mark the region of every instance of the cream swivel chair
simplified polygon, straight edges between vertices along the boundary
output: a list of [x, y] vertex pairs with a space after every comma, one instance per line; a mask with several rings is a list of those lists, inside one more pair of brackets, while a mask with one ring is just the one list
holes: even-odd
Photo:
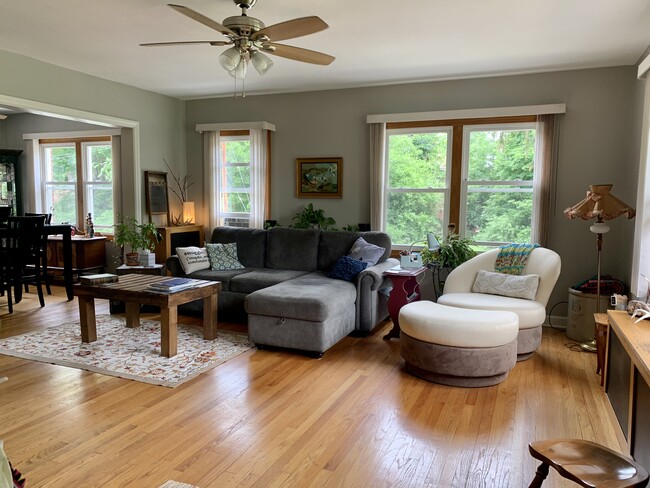
[[517, 361], [528, 359], [541, 343], [541, 328], [546, 316], [546, 305], [560, 273], [561, 267], [561, 261], [559, 255], [551, 250], [539, 247], [533, 250], [521, 275], [537, 274], [540, 278], [534, 300], [492, 294], [471, 292], [479, 270], [495, 272], [495, 263], [499, 250], [495, 249], [482, 253], [459, 266], [450, 273], [445, 282], [443, 295], [438, 299], [437, 303], [448, 306], [467, 309], [501, 311], [508, 311], [516, 313], [519, 319], [519, 332], [517, 338]]

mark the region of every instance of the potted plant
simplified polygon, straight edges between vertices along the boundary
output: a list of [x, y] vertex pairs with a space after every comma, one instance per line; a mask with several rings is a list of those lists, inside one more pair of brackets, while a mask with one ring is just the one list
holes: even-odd
[[455, 228], [450, 226], [450, 231], [446, 237], [440, 241], [440, 248], [434, 251], [429, 251], [426, 246], [421, 252], [422, 263], [431, 268], [434, 278], [434, 285], [436, 296], [442, 293], [446, 278], [451, 271], [461, 264], [476, 256], [476, 252], [471, 246], [475, 242], [467, 238], [462, 238], [454, 232]]
[[314, 209], [313, 204], [309, 203], [305, 208], [297, 213], [292, 219], [292, 223], [289, 227], [300, 229], [306, 229], [317, 228], [323, 230], [334, 230], [332, 226], [336, 225], [336, 221], [333, 218], [325, 216], [324, 210], [320, 209]]
[[150, 254], [155, 248], [156, 244], [160, 241], [161, 237], [157, 229], [155, 224], [151, 222], [143, 224], [138, 223], [137, 219], [130, 217], [121, 217], [119, 223], [115, 225], [114, 240], [115, 244], [120, 247], [122, 260], [124, 262], [124, 246], [129, 244], [131, 252], [126, 253], [126, 265], [139, 265], [138, 249]]

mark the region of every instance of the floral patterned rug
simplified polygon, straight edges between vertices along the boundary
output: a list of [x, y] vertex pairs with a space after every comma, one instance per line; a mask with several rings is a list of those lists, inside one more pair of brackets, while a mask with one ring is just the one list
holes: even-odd
[[92, 343], [82, 343], [79, 322], [69, 323], [39, 331], [0, 340], [0, 354], [71, 367], [163, 386], [175, 387], [212, 368], [252, 348], [246, 335], [219, 330], [217, 340], [207, 341], [203, 339], [201, 329], [193, 327], [178, 326], [178, 354], [171, 358], [160, 357], [160, 322], [140, 319], [140, 327], [131, 329], [126, 327], [124, 317], [105, 315], [97, 315], [97, 341]]

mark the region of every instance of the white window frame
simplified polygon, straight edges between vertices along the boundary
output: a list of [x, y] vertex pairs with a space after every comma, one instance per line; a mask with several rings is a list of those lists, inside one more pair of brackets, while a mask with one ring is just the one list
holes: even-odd
[[[92, 187], [109, 187], [113, 195], [113, 224], [117, 222], [115, 200], [116, 191], [115, 166], [112, 162], [112, 179], [110, 183], [90, 180], [89, 170], [88, 149], [92, 146], [109, 146], [113, 152], [112, 141], [95, 141], [89, 140], [85, 141], [81, 138], [69, 138], [74, 140], [63, 140], [59, 142], [47, 142], [39, 143], [40, 159], [40, 172], [42, 176], [41, 193], [42, 211], [49, 214], [52, 210], [51, 203], [48, 198], [48, 190], [52, 188], [73, 186], [76, 201], [82, 200], [82, 214], [76, 216], [76, 222], [72, 223], [80, 228], [85, 229], [85, 217], [88, 213], [93, 200]], [[79, 142], [81, 151], [81, 173], [76, 166], [76, 180], [72, 182], [58, 182], [46, 180], [48, 162], [45, 153], [48, 148], [65, 147], [72, 147], [76, 149], [77, 140]], [[95, 226], [95, 229], [107, 233], [112, 233], [112, 226]], [[81, 195], [79, 190], [81, 187]]]
[[[390, 193], [442, 193], [444, 199], [443, 210], [443, 223], [449, 219], [450, 201], [451, 171], [451, 162], [453, 139], [453, 126], [436, 126], [434, 127], [386, 129], [385, 150], [386, 159], [384, 180], [386, 184], [384, 199], [383, 203], [385, 210], [382, 225], [383, 230], [387, 229], [387, 222], [389, 209], [388, 205]], [[389, 156], [390, 152], [390, 138], [392, 135], [415, 134], [423, 134], [436, 133], [447, 133], [447, 147], [445, 177], [445, 188], [393, 188], [389, 186], [390, 162]], [[393, 248], [399, 250], [406, 250], [413, 247], [405, 242], [404, 244], [394, 244]]]
[[[460, 204], [460, 219], [458, 233], [461, 237], [466, 237], [468, 201], [469, 186], [483, 185], [488, 186], [517, 186], [530, 188], [530, 190], [517, 188], [505, 189], [501, 192], [508, 193], [514, 192], [534, 194], [535, 183], [538, 177], [535, 171], [537, 151], [535, 147], [533, 165], [533, 180], [506, 180], [502, 181], [492, 180], [469, 180], [469, 155], [470, 133], [484, 131], [529, 130], [538, 130], [535, 122], [519, 122], [516, 123], [469, 125], [463, 127], [462, 162], [462, 168]], [[507, 242], [475, 241], [475, 245], [495, 247]], [[531, 236], [537, 219], [535, 204], [533, 205], [531, 219]], [[485, 188], [474, 192], [501, 193], [494, 190]], [[536, 132], [535, 144], [537, 148], [539, 140]]]
[[[231, 135], [220, 136], [220, 144], [231, 142], [244, 141], [248, 141], [250, 154], [249, 161], [252, 161], [252, 145], [251, 134], [246, 135]], [[251, 212], [228, 212], [224, 211], [220, 213], [223, 221], [219, 225], [225, 225], [225, 218], [245, 219], [249, 222], [246, 227], [250, 227], [251, 217]], [[230, 163], [222, 161], [219, 157], [219, 161], [217, 171], [231, 167], [248, 167], [250, 173], [252, 170], [251, 162], [247, 163]], [[234, 192], [251, 194], [251, 188], [233, 188], [225, 187], [223, 182], [218, 190], [220, 197], [224, 193]]]

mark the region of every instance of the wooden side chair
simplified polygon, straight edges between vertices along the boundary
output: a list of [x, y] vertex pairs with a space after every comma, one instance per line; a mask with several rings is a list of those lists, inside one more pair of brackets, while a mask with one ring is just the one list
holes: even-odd
[[627, 457], [608, 448], [590, 441], [575, 439], [556, 439], [552, 440], [536, 441], [529, 444], [529, 451], [532, 456], [542, 462], [536, 472], [536, 476], [528, 488], [537, 488], [541, 487], [549, 472], [549, 468], [553, 467], [563, 478], [571, 480], [584, 488], [620, 488], [645, 487], [648, 483], [648, 472], [643, 467]]
[[[44, 234], [43, 236], [42, 249], [41, 248], [42, 262], [41, 271], [42, 279], [45, 285], [47, 294], [51, 295], [50, 281], [52, 280], [52, 276], [48, 274], [47, 256], [48, 240], [48, 236]], [[52, 213], [33, 213], [25, 212], [23, 216], [30, 217], [44, 217], [44, 225], [51, 225]], [[29, 291], [28, 287], [28, 283], [25, 283], [25, 292]]]

